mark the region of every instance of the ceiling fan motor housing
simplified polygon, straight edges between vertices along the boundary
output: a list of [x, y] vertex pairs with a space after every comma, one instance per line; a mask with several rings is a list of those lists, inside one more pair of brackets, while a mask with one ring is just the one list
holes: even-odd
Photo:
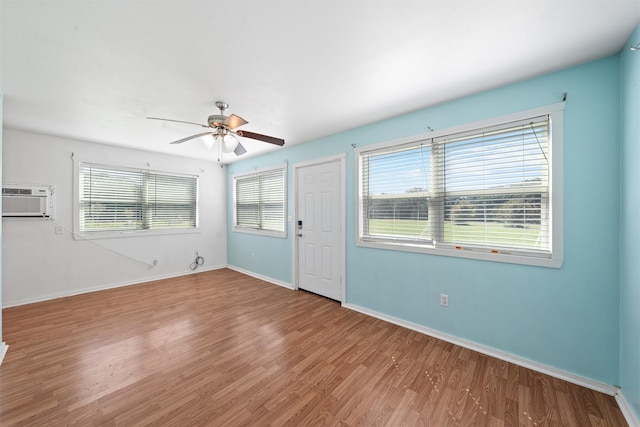
[[227, 118], [226, 116], [222, 115], [210, 115], [208, 118], [208, 123], [211, 128], [223, 127], [224, 123]]

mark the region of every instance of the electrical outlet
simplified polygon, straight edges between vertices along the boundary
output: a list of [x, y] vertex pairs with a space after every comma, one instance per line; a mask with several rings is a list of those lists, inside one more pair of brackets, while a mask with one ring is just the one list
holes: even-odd
[[153, 264], [155, 267], [158, 263], [158, 256], [154, 256], [153, 259]]
[[440, 305], [446, 307], [448, 307], [448, 295], [444, 294], [440, 294]]

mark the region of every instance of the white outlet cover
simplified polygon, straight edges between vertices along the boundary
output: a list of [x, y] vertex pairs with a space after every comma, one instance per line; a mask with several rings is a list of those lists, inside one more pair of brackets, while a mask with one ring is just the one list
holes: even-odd
[[440, 305], [445, 306], [445, 307], [448, 306], [448, 295], [444, 294], [440, 294]]

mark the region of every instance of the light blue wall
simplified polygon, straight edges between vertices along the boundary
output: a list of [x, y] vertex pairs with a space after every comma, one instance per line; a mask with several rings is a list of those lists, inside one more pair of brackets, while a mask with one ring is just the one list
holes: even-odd
[[620, 384], [626, 399], [634, 409], [637, 417], [640, 418], [640, 247], [638, 243], [640, 239], [640, 51], [630, 51], [627, 46], [640, 44], [640, 26], [638, 26], [621, 54], [621, 225], [621, 289], [620, 312]]
[[[347, 302], [412, 322], [586, 377], [617, 386], [619, 377], [619, 172], [619, 60], [616, 56], [446, 103], [301, 145], [291, 147], [230, 165], [228, 169], [229, 178], [235, 173], [276, 165], [288, 159], [289, 165], [346, 152], [346, 214]], [[555, 269], [356, 247], [354, 225], [354, 156], [352, 144], [361, 146], [425, 132], [427, 128], [440, 129], [560, 102], [564, 91], [569, 93], [565, 113], [564, 157], [565, 261], [562, 268]], [[228, 229], [228, 264], [283, 282], [291, 282], [291, 227], [288, 239], [266, 238], [236, 233]], [[439, 307], [439, 293], [449, 294], [449, 308]], [[231, 220], [232, 181], [228, 179], [228, 216]], [[289, 212], [292, 213], [292, 189], [289, 185]], [[288, 181], [292, 184], [292, 170], [290, 166]]]

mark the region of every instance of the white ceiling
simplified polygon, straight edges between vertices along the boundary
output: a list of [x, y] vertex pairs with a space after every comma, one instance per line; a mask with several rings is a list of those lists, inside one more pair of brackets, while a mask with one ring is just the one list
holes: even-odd
[[[142, 1], [0, 0], [1, 51], [0, 90], [4, 95], [4, 127], [199, 158], [217, 158], [199, 138], [176, 146], [167, 143], [204, 130], [193, 125], [146, 120], [147, 115], [203, 123], [208, 115], [217, 113], [213, 102], [223, 100], [230, 104], [229, 111], [250, 121], [242, 129], [284, 138], [287, 145], [297, 144], [474, 93], [620, 52], [640, 18], [640, 0], [532, 0], [314, 1]], [[243, 138], [249, 157], [278, 147]], [[233, 153], [223, 160], [233, 162]]]

